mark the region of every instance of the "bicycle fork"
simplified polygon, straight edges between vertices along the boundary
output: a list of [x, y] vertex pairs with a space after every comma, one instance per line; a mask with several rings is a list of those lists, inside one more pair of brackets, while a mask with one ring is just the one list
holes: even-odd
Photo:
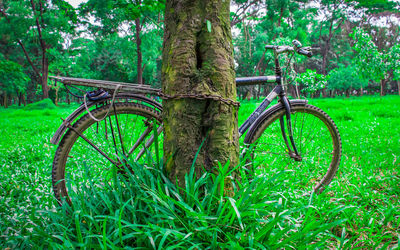
[[285, 143], [288, 150], [289, 156], [295, 160], [296, 161], [302, 161], [302, 158], [297, 149], [293, 136], [293, 132], [291, 118], [291, 108], [288, 100], [286, 96], [282, 95], [280, 99], [282, 104], [285, 108], [286, 118], [286, 123], [287, 129], [289, 133], [290, 145], [286, 134], [285, 127], [285, 122], [283, 117], [284, 116], [280, 117], [280, 125], [283, 138]]

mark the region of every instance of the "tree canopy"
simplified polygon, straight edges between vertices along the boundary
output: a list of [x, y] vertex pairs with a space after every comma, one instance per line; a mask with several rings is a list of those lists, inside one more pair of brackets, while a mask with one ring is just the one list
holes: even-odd
[[[7, 101], [20, 98], [22, 92], [30, 102], [47, 97], [51, 87], [47, 78], [48, 74], [122, 81], [148, 84], [161, 87], [161, 57], [163, 38], [165, 1], [138, 0], [98, 1], [90, 0], [75, 8], [64, 0], [9, 0], [0, 2], [0, 51], [3, 70], [10, 69], [9, 65], [19, 65], [17, 72], [22, 72], [25, 76], [23, 81], [10, 81], [2, 80], [1, 85], [8, 92], [2, 92], [2, 100], [8, 95]], [[382, 94], [398, 91], [399, 72], [400, 8], [398, 2], [387, 0], [366, 1], [362, 0], [299, 0], [293, 1], [261, 0], [233, 0], [231, 4], [230, 22], [233, 32], [235, 71], [238, 76], [246, 76], [271, 74], [273, 66], [270, 54], [264, 51], [264, 44], [288, 44], [294, 39], [313, 47], [315, 56], [308, 60], [297, 58], [293, 67], [299, 76], [309, 69], [318, 74], [331, 77], [327, 82], [326, 88], [318, 90], [315, 96], [344, 94], [348, 89], [350, 93], [364, 93], [373, 93], [378, 90]], [[259, 96], [269, 86], [241, 88], [237, 91], [240, 96]], [[334, 82], [340, 75], [352, 81], [345, 86]], [[357, 69], [357, 76], [348, 76], [348, 67]], [[62, 89], [59, 98], [67, 97]]]

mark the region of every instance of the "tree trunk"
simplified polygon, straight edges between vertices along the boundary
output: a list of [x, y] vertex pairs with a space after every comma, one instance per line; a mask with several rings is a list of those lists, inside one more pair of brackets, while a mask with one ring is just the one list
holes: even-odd
[[[230, 0], [167, 0], [165, 11], [165, 26], [163, 52], [162, 81], [164, 93], [168, 95], [203, 94], [218, 95], [227, 99], [236, 100], [236, 91], [229, 16]], [[212, 99], [199, 100], [191, 98], [166, 99], [163, 103], [164, 140], [164, 158], [166, 162], [166, 168], [172, 181], [178, 181], [180, 186], [184, 186], [185, 174], [189, 172], [193, 161], [195, 161], [195, 171], [198, 178], [204, 169], [211, 172], [218, 161], [223, 165], [229, 161], [231, 166], [237, 165], [239, 152], [237, 126], [237, 108]], [[202, 143], [204, 143], [196, 159], [194, 158]]]
[[8, 108], [8, 97], [6, 93], [4, 93], [3, 96], [3, 104], [4, 108]]
[[322, 95], [325, 99], [327, 96], [326, 88], [325, 88], [321, 90], [322, 94]]
[[136, 38], [137, 56], [137, 84], [143, 84], [143, 77], [142, 58], [141, 43], [141, 39], [140, 35], [141, 27], [140, 18], [136, 18], [135, 21], [135, 34]]
[[290, 95], [294, 98], [296, 98], [296, 90], [295, 88], [296, 86], [292, 84], [289, 84], [288, 87], [288, 93], [290, 93]]
[[18, 104], [18, 106], [21, 106], [23, 93], [21, 92], [17, 92]]
[[23, 92], [21, 95], [21, 100], [23, 105], [26, 106], [26, 102], [25, 95]]
[[48, 77], [48, 60], [45, 53], [43, 53], [42, 73], [41, 80], [42, 91], [43, 95], [43, 99], [49, 98], [49, 87], [47, 83]]
[[59, 89], [57, 86], [55, 89], [55, 105], [58, 106], [58, 93]]
[[66, 101], [69, 106], [71, 102], [69, 94], [67, 93], [66, 97]]
[[380, 96], [385, 96], [386, 94], [386, 86], [387, 80], [385, 79], [381, 79], [380, 84]]
[[398, 91], [399, 96], [400, 94], [400, 80], [397, 81]]

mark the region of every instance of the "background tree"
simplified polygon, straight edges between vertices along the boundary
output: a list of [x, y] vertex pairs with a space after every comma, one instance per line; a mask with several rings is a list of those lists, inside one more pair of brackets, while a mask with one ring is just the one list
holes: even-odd
[[328, 76], [327, 87], [328, 90], [331, 91], [331, 96], [333, 96], [333, 92], [338, 91], [345, 92], [346, 96], [349, 97], [353, 90], [358, 90], [358, 93], [361, 94], [361, 92], [368, 84], [368, 79], [363, 78], [359, 73], [358, 67], [352, 66], [346, 66], [340, 65], [339, 67], [330, 71]]
[[[116, 36], [119, 33], [126, 32], [128, 36], [127, 37], [135, 42], [136, 46], [136, 84], [143, 84], [143, 77], [144, 71], [150, 61], [155, 62], [154, 54], [143, 60], [143, 48], [142, 44], [143, 38], [147, 33], [151, 33], [160, 28], [155, 20], [158, 19], [158, 24], [160, 21], [160, 13], [163, 9], [163, 1], [139, 0], [132, 1], [124, 0], [114, 1], [108, 0], [102, 1], [90, 0], [81, 6], [81, 14], [86, 17], [94, 17], [98, 24], [87, 22], [92, 34], [98, 37]], [[144, 32], [145, 27], [150, 27], [150, 29]], [[152, 46], [153, 46], [162, 45], [156, 42]], [[155, 55], [160, 55], [159, 51]], [[151, 46], [146, 46], [146, 48], [150, 48]], [[151, 24], [157, 24], [154, 26]]]
[[[157, 87], [161, 87], [161, 61], [163, 34], [164, 2], [147, 0], [106, 0], [98, 1], [90, 0], [75, 9], [64, 0], [8, 0], [0, 2], [0, 53], [5, 60], [19, 64], [28, 78], [25, 84], [25, 94], [10, 92], [8, 98], [14, 102], [26, 99], [29, 103], [48, 96], [55, 102], [59, 99], [70, 101], [63, 88], [49, 87], [47, 79], [48, 74], [131, 82], [149, 84]], [[394, 46], [400, 43], [400, 8], [398, 3], [388, 0], [371, 1], [357, 0], [298, 0], [294, 1], [282, 0], [235, 0], [231, 2], [230, 24], [233, 28], [234, 60], [235, 70], [238, 76], [266, 75], [273, 74], [273, 61], [270, 53], [265, 53], [264, 44], [288, 44], [294, 39], [314, 48], [314, 57], [309, 59], [296, 58], [294, 68], [299, 75], [308, 69], [315, 70], [318, 74], [331, 75], [345, 72], [344, 68], [353, 64], [358, 57], [357, 52], [354, 47], [356, 41], [349, 36], [357, 26], [368, 34], [380, 53], [387, 55], [383, 60], [387, 74], [381, 79], [371, 80], [365, 90], [366, 95], [381, 89], [383, 94], [387, 89], [391, 93], [399, 91], [397, 53]], [[272, 85], [240, 87], [237, 93], [243, 98], [258, 98], [269, 91]], [[343, 86], [331, 82], [326, 86], [331, 96], [344, 91]], [[354, 89], [360, 86], [358, 93], [363, 94], [364, 84], [359, 85], [356, 78], [350, 77], [354, 82], [347, 85]], [[320, 90], [314, 96], [326, 95], [325, 90]], [[295, 94], [295, 88], [289, 84], [289, 92]]]
[[0, 11], [2, 15], [0, 22], [0, 27], [5, 33], [10, 35], [11, 41], [15, 41], [20, 46], [27, 61], [31, 67], [32, 75], [35, 79], [42, 86], [43, 98], [48, 98], [49, 94], [49, 88], [47, 83], [49, 71], [49, 59], [48, 50], [55, 47], [62, 50], [63, 34], [74, 32], [74, 24], [77, 20], [73, 7], [63, 0], [56, 1], [40, 0], [27, 0], [21, 1], [11, 0], [0, 3]]
[[389, 54], [390, 56], [390, 60], [392, 64], [393, 72], [393, 80], [397, 81], [398, 94], [400, 95], [400, 45], [398, 44], [396, 44], [396, 45], [392, 47]]
[[[166, 2], [162, 74], [163, 92], [168, 95], [205, 94], [211, 94], [234, 100], [236, 99], [235, 77], [233, 61], [229, 12], [230, 1], [224, 0], [183, 0], [171, 0]], [[227, 105], [211, 99], [198, 100], [191, 98], [180, 98], [176, 99], [167, 99], [163, 101], [164, 141], [164, 156], [166, 163], [166, 168], [172, 180], [178, 180], [180, 186], [184, 184], [184, 175], [190, 171], [190, 166], [195, 162], [197, 177], [203, 171], [203, 167], [209, 171], [216, 165], [218, 160], [222, 165], [228, 163], [232, 166], [237, 165], [238, 159], [237, 109], [231, 105]], [[196, 154], [201, 146], [200, 153]]]
[[355, 58], [355, 62], [364, 78], [369, 79], [376, 82], [380, 82], [380, 92], [381, 96], [386, 95], [386, 84], [389, 78], [393, 78], [393, 73], [398, 71], [396, 60], [399, 56], [395, 55], [398, 46], [388, 51], [380, 51], [377, 46], [372, 39], [371, 36], [361, 29], [357, 27], [352, 35], [352, 36], [355, 41], [354, 48], [357, 54]]
[[20, 65], [14, 62], [10, 61], [4, 59], [0, 53], [0, 93], [2, 96], [3, 105], [6, 109], [9, 104], [9, 96], [12, 94], [16, 94], [19, 98], [19, 106], [21, 103], [25, 103], [25, 99], [23, 97], [26, 90], [26, 83], [28, 79]]

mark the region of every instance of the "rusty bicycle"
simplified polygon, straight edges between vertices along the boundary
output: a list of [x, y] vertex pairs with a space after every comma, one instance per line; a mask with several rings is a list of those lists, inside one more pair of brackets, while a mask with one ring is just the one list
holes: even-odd
[[[67, 90], [73, 94], [70, 89], [77, 86], [94, 87], [96, 91], [88, 92], [78, 88], [84, 94], [78, 97], [84, 98], [83, 104], [64, 120], [52, 139], [52, 143], [58, 145], [53, 162], [52, 177], [53, 188], [57, 200], [61, 203], [64, 199], [70, 203], [70, 193], [79, 191], [84, 184], [96, 188], [103, 188], [119, 170], [123, 170], [128, 161], [148, 165], [153, 161], [149, 155], [154, 155], [162, 150], [162, 104], [150, 96], [164, 96], [160, 90], [143, 85], [65, 77], [51, 77], [67, 86]], [[292, 170], [293, 181], [299, 181], [298, 186], [313, 192], [322, 192], [336, 174], [341, 158], [341, 140], [337, 127], [331, 118], [322, 110], [309, 104], [305, 99], [288, 99], [286, 92], [286, 82], [278, 58], [280, 54], [298, 54], [311, 57], [312, 53], [310, 47], [303, 47], [296, 39], [291, 46], [266, 45], [265, 49], [273, 51], [275, 66], [275, 75], [236, 78], [237, 85], [247, 85], [267, 83], [276, 83], [275, 87], [266, 97], [239, 128], [239, 134], [243, 139], [244, 149], [251, 165], [257, 169], [282, 170], [280, 169]], [[307, 178], [298, 175], [300, 169], [308, 174]], [[208, 96], [207, 98], [222, 100], [217, 96]], [[275, 105], [268, 107], [274, 99], [278, 100]]]

